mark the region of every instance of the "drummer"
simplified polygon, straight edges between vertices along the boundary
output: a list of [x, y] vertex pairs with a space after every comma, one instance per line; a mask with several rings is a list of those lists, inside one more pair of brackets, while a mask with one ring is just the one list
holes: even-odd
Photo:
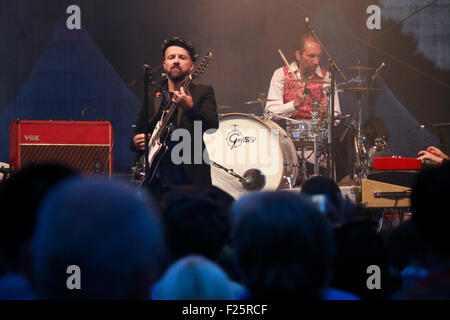
[[[299, 120], [313, 118], [311, 112], [314, 111], [313, 99], [309, 96], [305, 96], [305, 85], [303, 82], [291, 82], [286, 80], [300, 78], [298, 79], [320, 80], [331, 83], [329, 72], [319, 66], [319, 62], [322, 51], [321, 46], [312, 34], [307, 33], [301, 36], [296, 45], [295, 56], [296, 60], [291, 63], [289, 67], [285, 66], [279, 68], [273, 73], [267, 98], [272, 101], [266, 103], [265, 111]], [[316, 83], [308, 83], [306, 86], [321, 104], [317, 109], [319, 119], [325, 119], [327, 112], [327, 99], [324, 90], [330, 84]], [[335, 96], [335, 115], [341, 114], [338, 95], [336, 91]]]

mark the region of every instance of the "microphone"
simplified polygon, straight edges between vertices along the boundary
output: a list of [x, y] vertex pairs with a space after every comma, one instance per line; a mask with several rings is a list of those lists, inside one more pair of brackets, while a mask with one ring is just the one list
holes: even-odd
[[262, 172], [258, 169], [248, 169], [244, 174], [242, 178], [241, 182], [243, 186], [246, 190], [254, 191], [255, 190], [260, 190], [264, 187], [266, 183], [266, 179]]
[[386, 65], [385, 62], [382, 62], [380, 66], [376, 69], [375, 73], [372, 75], [371, 80], [374, 81], [381, 71]]
[[305, 32], [308, 33], [311, 31], [310, 20], [308, 16], [306, 16], [305, 19]]

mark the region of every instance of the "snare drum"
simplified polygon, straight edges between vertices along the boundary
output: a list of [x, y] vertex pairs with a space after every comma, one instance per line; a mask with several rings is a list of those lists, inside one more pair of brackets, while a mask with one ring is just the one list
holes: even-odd
[[[265, 178], [265, 184], [262, 190], [274, 190], [293, 187], [297, 179], [298, 169], [298, 161], [294, 144], [283, 129], [273, 121], [260, 118], [252, 115], [240, 113], [230, 113], [219, 116], [219, 128], [214, 132], [206, 132], [203, 136], [210, 160], [233, 171], [235, 173], [243, 177], [250, 169], [259, 169]], [[212, 183], [236, 198], [247, 192], [242, 185], [239, 179], [219, 168], [211, 166]]]

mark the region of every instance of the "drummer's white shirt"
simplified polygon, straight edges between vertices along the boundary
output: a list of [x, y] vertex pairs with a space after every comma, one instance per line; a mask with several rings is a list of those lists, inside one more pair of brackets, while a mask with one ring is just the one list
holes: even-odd
[[[274, 73], [271, 80], [268, 94], [267, 98], [275, 101], [268, 101], [266, 104], [265, 111], [272, 112], [272, 113], [289, 117], [298, 110], [294, 107], [294, 101], [291, 101], [284, 104], [283, 102], [284, 90], [284, 72], [283, 67], [279, 67]], [[293, 61], [290, 65], [290, 69], [301, 79], [301, 75], [296, 61]], [[340, 115], [341, 113], [338, 94], [339, 93], [335, 92], [335, 115]], [[320, 66], [317, 66], [315, 72], [318, 76], [322, 78], [323, 76]], [[330, 74], [327, 70], [324, 81], [330, 82]], [[324, 89], [330, 85], [324, 84]]]

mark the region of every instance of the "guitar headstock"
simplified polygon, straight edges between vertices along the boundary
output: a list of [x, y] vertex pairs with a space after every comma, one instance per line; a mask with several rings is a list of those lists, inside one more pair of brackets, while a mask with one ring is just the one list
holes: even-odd
[[203, 73], [207, 68], [212, 59], [212, 52], [208, 52], [208, 53], [203, 59], [199, 65], [193, 72], [191, 75], [191, 78], [194, 79], [200, 78]]

